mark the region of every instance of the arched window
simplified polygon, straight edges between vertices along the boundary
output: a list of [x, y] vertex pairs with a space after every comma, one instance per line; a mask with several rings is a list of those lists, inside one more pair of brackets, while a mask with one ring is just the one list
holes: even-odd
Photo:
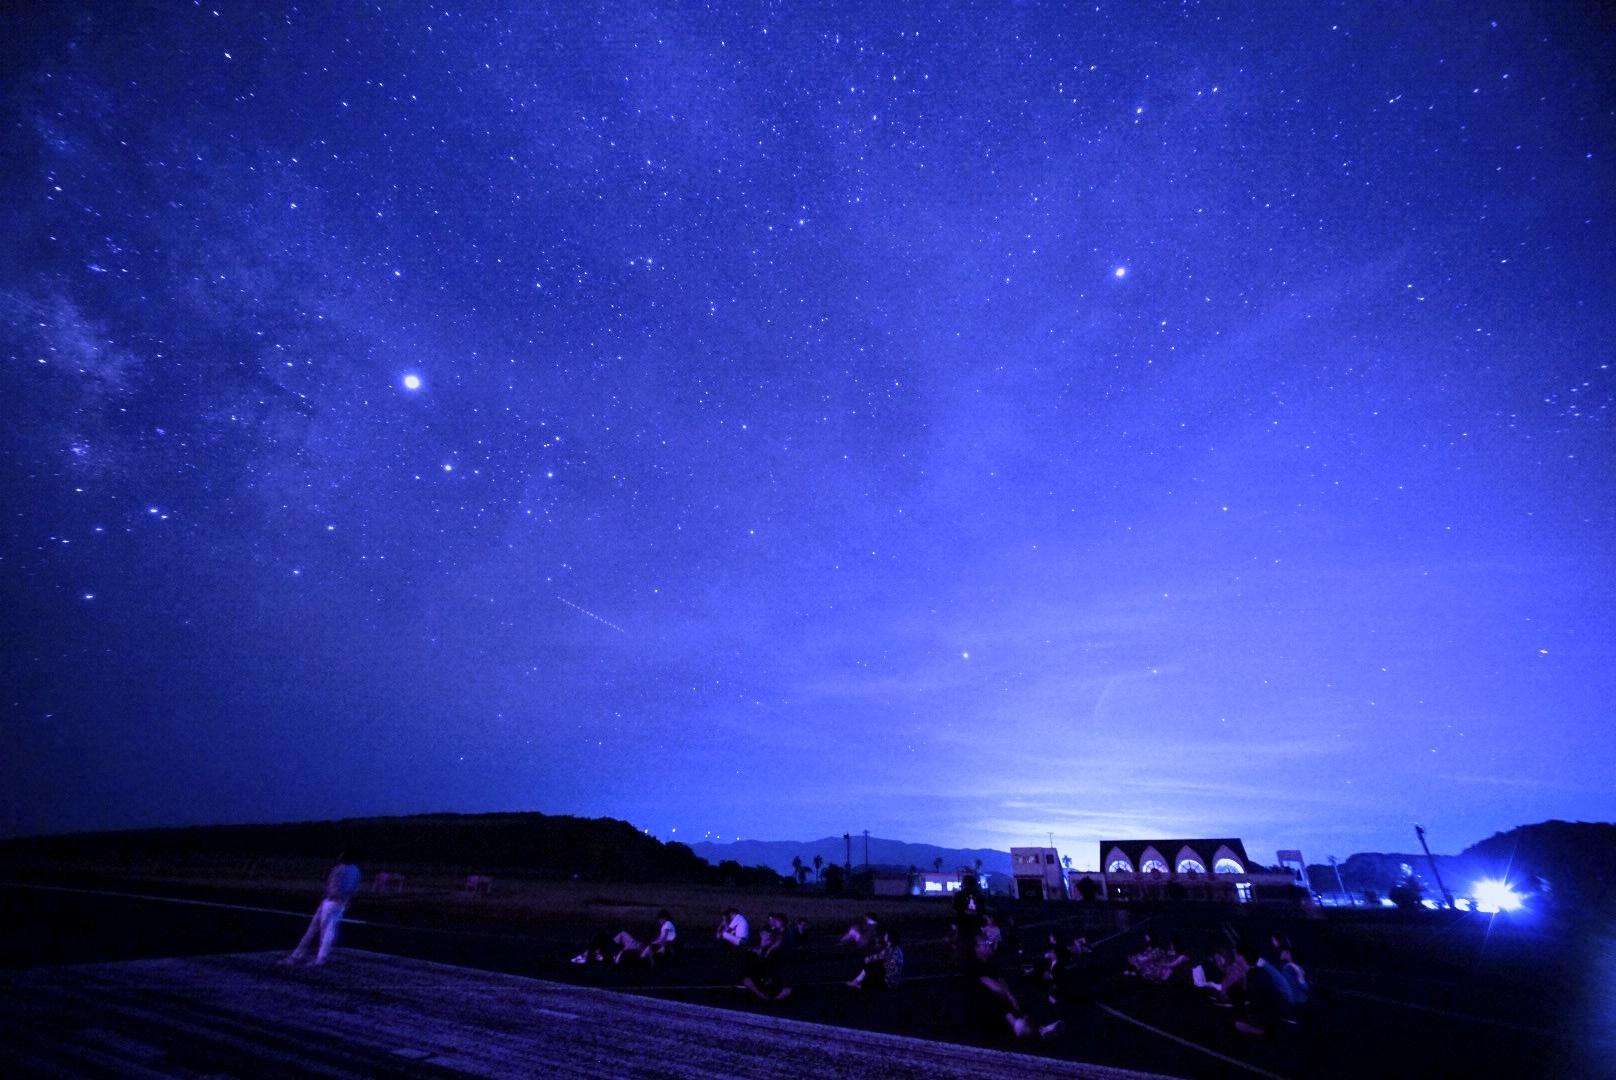
[[1180, 848], [1175, 861], [1176, 871], [1180, 874], [1206, 874], [1205, 864], [1198, 853], [1187, 845]]
[[1246, 872], [1245, 868], [1241, 862], [1227, 846], [1221, 844], [1214, 858], [1213, 871], [1218, 874], [1241, 874]]
[[1126, 873], [1131, 874], [1135, 872], [1132, 863], [1119, 848], [1114, 847], [1107, 856], [1105, 861], [1107, 873]]
[[1148, 874], [1155, 873], [1166, 874], [1170, 871], [1166, 859], [1153, 847], [1148, 847], [1142, 854], [1140, 864], [1141, 873]]

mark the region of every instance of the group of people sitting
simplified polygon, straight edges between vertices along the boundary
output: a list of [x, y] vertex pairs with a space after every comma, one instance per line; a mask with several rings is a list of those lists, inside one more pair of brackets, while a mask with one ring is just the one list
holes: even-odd
[[1174, 936], [1164, 945], [1147, 932], [1143, 949], [1127, 957], [1128, 973], [1142, 979], [1200, 993], [1217, 1005], [1237, 1010], [1233, 1027], [1243, 1035], [1260, 1036], [1271, 1034], [1280, 1024], [1296, 1022], [1311, 996], [1307, 979], [1289, 940], [1276, 932], [1265, 941], [1248, 935], [1233, 946], [1223, 944], [1198, 958], [1185, 948], [1182, 938]]
[[[1063, 1029], [1054, 1012], [1088, 1000], [1102, 964], [1085, 936], [1051, 930], [1036, 951], [1006, 943], [1006, 932], [977, 895], [958, 898], [952, 938], [955, 960], [964, 982], [967, 1016], [986, 1036], [1019, 1040], [1052, 1038]], [[1146, 932], [1142, 948], [1126, 956], [1125, 974], [1149, 983], [1167, 986], [1235, 1010], [1234, 1028], [1246, 1035], [1261, 1036], [1297, 1019], [1309, 998], [1308, 981], [1289, 941], [1277, 934], [1191, 953], [1177, 934], [1163, 940]], [[785, 913], [771, 912], [755, 937], [747, 916], [732, 906], [722, 911], [713, 938], [737, 959], [738, 987], [763, 1002], [783, 1002], [794, 993], [784, 978], [789, 952], [807, 937], [807, 920], [790, 921]], [[856, 955], [858, 967], [844, 985], [866, 993], [897, 988], [904, 979], [904, 952], [900, 932], [870, 912], [854, 922], [836, 943]], [[625, 929], [609, 936], [602, 931], [571, 962], [658, 965], [676, 952], [681, 938], [667, 909], [657, 912], [655, 935], [643, 938]], [[1033, 986], [1033, 1008], [1026, 1008], [1003, 970], [1007, 961]]]
[[722, 913], [715, 935], [720, 943], [740, 952], [741, 966], [739, 988], [766, 1002], [782, 1001], [790, 997], [793, 989], [784, 982], [783, 969], [788, 947], [793, 936], [800, 939], [807, 931], [806, 920], [799, 918], [793, 928], [784, 913], [774, 912], [769, 914], [755, 944], [750, 941], [750, 926], [747, 919], [738, 909], [728, 908]]
[[609, 962], [614, 965], [621, 965], [625, 959], [642, 962], [653, 967], [659, 960], [668, 957], [678, 944], [677, 929], [668, 910], [662, 909], [657, 914], [657, 933], [652, 939], [643, 942], [625, 928], [614, 935], [599, 933], [582, 952], [572, 958], [571, 962], [576, 965]]

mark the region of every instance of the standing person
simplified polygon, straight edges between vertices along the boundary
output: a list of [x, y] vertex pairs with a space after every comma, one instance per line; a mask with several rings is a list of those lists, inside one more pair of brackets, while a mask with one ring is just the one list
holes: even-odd
[[360, 887], [362, 875], [357, 864], [344, 851], [327, 876], [324, 897], [317, 909], [304, 936], [295, 949], [282, 963], [299, 964], [307, 962], [310, 949], [318, 940], [318, 946], [312, 963], [319, 966], [325, 963], [335, 942], [338, 928], [347, 906]]

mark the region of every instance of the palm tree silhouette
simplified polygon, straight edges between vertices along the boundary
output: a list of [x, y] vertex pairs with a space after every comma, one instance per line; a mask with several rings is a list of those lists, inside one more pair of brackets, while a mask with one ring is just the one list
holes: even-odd
[[821, 879], [821, 872], [824, 861], [823, 855], [815, 854], [812, 859], [815, 874], [816, 882]]

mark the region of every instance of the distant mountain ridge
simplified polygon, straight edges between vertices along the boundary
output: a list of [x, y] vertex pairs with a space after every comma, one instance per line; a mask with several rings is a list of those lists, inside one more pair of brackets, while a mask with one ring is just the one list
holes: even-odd
[[[847, 852], [844, 838], [832, 836], [810, 841], [741, 840], [725, 843], [702, 841], [689, 845], [692, 851], [715, 865], [724, 860], [733, 860], [747, 866], [756, 865], [765, 866], [787, 876], [793, 873], [792, 858], [800, 856], [812, 875], [813, 857], [819, 855], [825, 865], [843, 865]], [[1010, 853], [992, 849], [958, 849], [870, 836], [868, 840], [868, 862], [873, 866], [917, 867], [923, 870], [933, 870], [939, 857], [945, 870], [974, 867], [979, 858], [983, 872], [1006, 876], [1011, 872]], [[865, 837], [859, 834], [851, 839], [851, 861], [855, 869], [865, 864]]]

